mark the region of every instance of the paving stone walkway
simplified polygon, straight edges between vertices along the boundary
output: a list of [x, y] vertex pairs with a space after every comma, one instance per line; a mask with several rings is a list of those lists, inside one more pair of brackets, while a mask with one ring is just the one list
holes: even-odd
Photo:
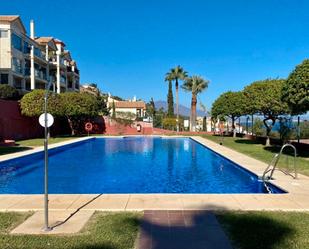
[[141, 249], [233, 249], [229, 241], [213, 213], [210, 211], [183, 211], [145, 210], [143, 220], [141, 226], [141, 230], [138, 242], [138, 248]]

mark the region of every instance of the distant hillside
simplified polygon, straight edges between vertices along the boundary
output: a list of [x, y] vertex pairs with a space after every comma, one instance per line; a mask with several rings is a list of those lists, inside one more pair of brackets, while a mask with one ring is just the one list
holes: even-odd
[[[189, 117], [190, 115], [190, 108], [187, 107], [182, 105], [179, 105], [179, 113], [180, 115]], [[158, 109], [163, 108], [166, 112], [167, 110], [167, 106], [168, 106], [166, 101], [155, 101], [155, 105], [156, 109]], [[197, 116], [205, 116], [205, 113], [202, 111], [198, 109], [197, 110]], [[176, 115], [176, 104], [174, 104], [174, 112]]]

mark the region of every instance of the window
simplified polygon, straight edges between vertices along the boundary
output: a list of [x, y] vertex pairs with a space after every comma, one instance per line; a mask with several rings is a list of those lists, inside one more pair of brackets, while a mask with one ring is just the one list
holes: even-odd
[[12, 67], [13, 71], [20, 74], [23, 74], [22, 63], [20, 59], [13, 57], [12, 60], [12, 65], [13, 63]]
[[28, 42], [24, 41], [24, 43], [23, 50], [25, 54], [30, 54], [31, 48], [31, 47]]
[[30, 76], [30, 70], [31, 64], [30, 60], [26, 59], [25, 62], [25, 68], [24, 72], [25, 76]]
[[42, 53], [40, 49], [35, 47], [34, 50], [34, 55], [40, 58], [44, 58], [42, 55]]
[[29, 90], [30, 92], [31, 88], [31, 85], [30, 80], [26, 80], [26, 84], [25, 87], [26, 85], [26, 90]]
[[8, 84], [8, 74], [0, 74], [0, 84]]
[[15, 88], [20, 89], [22, 88], [22, 79], [21, 78], [13, 77], [13, 83]]
[[22, 51], [22, 41], [21, 37], [17, 36], [16, 34], [12, 33], [12, 46], [16, 49], [20, 51]]
[[0, 38], [7, 38], [8, 36], [8, 30], [6, 30], [0, 29]]

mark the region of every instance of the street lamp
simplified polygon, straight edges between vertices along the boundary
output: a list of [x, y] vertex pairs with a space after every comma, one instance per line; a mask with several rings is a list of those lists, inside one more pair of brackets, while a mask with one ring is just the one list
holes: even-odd
[[48, 79], [48, 84], [47, 84], [44, 96], [44, 113], [40, 115], [39, 121], [42, 127], [43, 125], [44, 129], [44, 219], [45, 223], [44, 226], [43, 231], [50, 231], [53, 229], [49, 226], [48, 213], [48, 127], [50, 127], [53, 123], [53, 117], [51, 114], [47, 113], [47, 106], [49, 90], [51, 86], [52, 83], [49, 77]]

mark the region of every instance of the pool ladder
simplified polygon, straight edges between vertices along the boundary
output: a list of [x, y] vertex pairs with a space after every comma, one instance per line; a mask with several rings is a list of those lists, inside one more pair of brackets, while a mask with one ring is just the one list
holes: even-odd
[[[263, 173], [262, 179], [264, 186], [268, 193], [272, 193], [272, 192], [267, 183], [272, 179], [273, 175], [275, 170], [279, 170], [284, 173], [284, 174], [289, 175], [294, 179], [297, 179], [296, 161], [296, 157], [297, 153], [295, 146], [294, 146], [291, 144], [287, 143], [281, 147], [279, 154], [275, 154], [271, 161]], [[277, 166], [280, 158], [285, 149], [289, 147], [293, 149], [294, 158], [293, 159], [293, 166], [294, 172], [293, 174], [283, 169], [279, 169]], [[289, 160], [288, 155], [286, 158], [287, 162], [287, 167], [289, 163]]]

